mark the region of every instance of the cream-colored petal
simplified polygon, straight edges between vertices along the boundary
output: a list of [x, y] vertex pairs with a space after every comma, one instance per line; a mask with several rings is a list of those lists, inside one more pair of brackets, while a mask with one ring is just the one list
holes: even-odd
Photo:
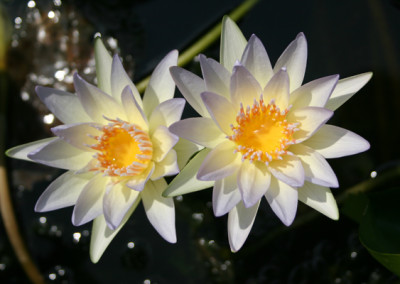
[[162, 196], [162, 192], [164, 191], [167, 186], [166, 182], [163, 178], [156, 181], [151, 181], [147, 183], [145, 188], [141, 194], [143, 201], [144, 208], [148, 219], [153, 226], [160, 235], [167, 241], [171, 243], [176, 243], [175, 216], [175, 209], [174, 205], [173, 198], [165, 197]]
[[42, 148], [52, 142], [58, 140], [58, 138], [54, 137], [50, 138], [48, 138], [28, 143], [13, 147], [7, 150], [5, 154], [9, 157], [28, 161], [32, 161], [29, 157], [28, 159], [28, 154], [32, 152]]
[[325, 107], [326, 108], [334, 111], [343, 104], [349, 99], [357, 92], [370, 80], [372, 76], [372, 72], [365, 73], [346, 78], [339, 80], [336, 86]]
[[367, 150], [371, 147], [367, 140], [356, 134], [348, 130], [338, 127], [331, 125], [324, 125], [309, 139], [301, 143], [305, 145], [312, 148], [326, 158], [336, 158], [356, 154]]
[[234, 152], [235, 148], [235, 144], [228, 140], [218, 145], [213, 149], [211, 151], [204, 160], [197, 174], [197, 178], [204, 181], [213, 181], [221, 179], [233, 174], [239, 169], [241, 164], [241, 160], [238, 154]]
[[190, 105], [199, 114], [204, 117], [208, 117], [210, 116], [200, 96], [201, 93], [207, 91], [204, 81], [196, 75], [180, 67], [171, 67], [170, 70], [171, 75], [175, 82], [179, 90]]
[[171, 197], [176, 196], [188, 193], [193, 192], [212, 187], [215, 181], [202, 181], [197, 179], [196, 176], [201, 165], [203, 161], [210, 151], [209, 149], [203, 149], [192, 158], [182, 170], [170, 183], [164, 192], [162, 196]]
[[155, 181], [165, 176], [171, 176], [179, 173], [179, 168], [177, 162], [177, 155], [175, 151], [176, 150], [170, 150], [163, 160], [160, 161], [155, 163], [155, 166], [153, 174], [151, 176], [151, 180]]
[[214, 215], [218, 217], [224, 215], [233, 209], [241, 200], [241, 195], [238, 186], [237, 179], [237, 175], [232, 175], [217, 181], [216, 180], [213, 190], [212, 200]]
[[267, 104], [274, 100], [276, 106], [280, 108], [280, 110], [284, 110], [288, 108], [289, 102], [289, 79], [288, 74], [284, 68], [275, 74], [267, 84], [264, 89], [263, 96], [265, 104]]
[[235, 62], [241, 59], [244, 50], [246, 46], [247, 42], [245, 38], [239, 28], [234, 21], [231, 20], [228, 16], [224, 16], [222, 23], [221, 37], [220, 56], [220, 60], [222, 65], [230, 72], [235, 64]]
[[152, 74], [148, 85], [146, 88], [143, 98], [143, 106], [145, 114], [149, 117], [155, 107], [161, 103], [174, 97], [175, 84], [169, 72], [169, 68], [177, 65], [178, 54], [178, 50], [173, 50], [166, 55], [155, 68]]
[[171, 133], [166, 126], [162, 126], [157, 127], [155, 131], [153, 133], [151, 137], [151, 141], [153, 146], [153, 153], [152, 160], [156, 162], [159, 162], [165, 158], [168, 153], [175, 145], [178, 141], [179, 137], [174, 134]]
[[155, 163], [154, 162], [150, 162], [147, 168], [141, 174], [134, 176], [133, 176], [126, 182], [126, 186], [136, 191], [141, 191], [144, 189], [145, 185], [148, 181], [152, 175], [154, 171], [155, 167]]
[[285, 183], [293, 187], [298, 187], [303, 185], [305, 180], [304, 171], [302, 164], [299, 158], [295, 156], [289, 155], [283, 155], [281, 160], [274, 160], [270, 162], [268, 167], [270, 171], [276, 178]]
[[226, 136], [218, 127], [211, 118], [194, 117], [179, 121], [171, 125], [169, 129], [173, 133], [179, 136], [202, 146], [210, 148], [213, 148], [217, 145], [226, 140]]
[[73, 94], [60, 90], [40, 86], [36, 86], [35, 90], [40, 99], [55, 116], [61, 121], [66, 124], [78, 123], [83, 122], [91, 122], [92, 120], [86, 112], [83, 107], [77, 95]]
[[260, 202], [258, 202], [253, 206], [247, 209], [241, 201], [229, 212], [228, 219], [228, 236], [230, 247], [232, 252], [237, 252], [243, 245], [247, 238], [254, 223], [255, 218], [257, 214], [258, 209]]
[[51, 129], [54, 134], [63, 140], [71, 145], [84, 151], [96, 151], [87, 146], [94, 145], [98, 143], [98, 140], [94, 138], [97, 136], [101, 136], [102, 132], [94, 127], [101, 127], [101, 125], [96, 123], [79, 123], [77, 124], [61, 125], [54, 127]]
[[95, 37], [94, 48], [95, 54], [96, 74], [98, 87], [104, 92], [111, 95], [111, 78], [112, 62], [112, 58], [102, 42], [101, 37]]
[[233, 133], [231, 127], [232, 124], [236, 122], [236, 117], [237, 113], [235, 110], [235, 106], [233, 106], [231, 102], [224, 97], [210, 92], [205, 92], [201, 94], [202, 99], [208, 110], [208, 111], [215, 122], [218, 126], [225, 134], [230, 135]]
[[150, 130], [151, 134], [157, 127], [161, 125], [169, 127], [173, 123], [180, 120], [185, 104], [185, 100], [182, 98], [175, 98], [163, 102], [156, 107], [155, 108], [152, 113], [149, 120]]
[[276, 63], [274, 67], [274, 72], [276, 73], [283, 68], [286, 68], [290, 79], [290, 92], [291, 92], [301, 86], [304, 76], [306, 67], [307, 59], [307, 42], [305, 37], [303, 33], [299, 33], [294, 41], [292, 41], [279, 58]]
[[203, 147], [183, 138], [180, 138], [178, 142], [174, 147], [174, 149], [177, 153], [177, 161], [179, 168], [180, 169], [184, 169], [183, 168], [187, 163], [190, 158], [197, 152], [204, 148]]
[[139, 126], [142, 130], [147, 131], [148, 131], [149, 126], [148, 125], [148, 120], [139, 104], [136, 100], [129, 86], [127, 86], [123, 89], [121, 97], [122, 103], [128, 122], [132, 123]]
[[311, 207], [330, 218], [334, 220], [339, 220], [339, 215], [338, 208], [334, 197], [330, 189], [326, 187], [324, 187], [307, 182], [306, 182], [302, 188], [298, 188], [298, 199], [302, 202]]
[[55, 210], [66, 207], [74, 205], [83, 189], [89, 181], [93, 176], [95, 174], [91, 173], [80, 175], [75, 174], [73, 171], [67, 171], [52, 182], [41, 195], [37, 201], [35, 207], [35, 212], [45, 212]]
[[229, 87], [230, 77], [230, 73], [220, 64], [216, 61], [210, 58], [206, 58], [204, 55], [200, 55], [200, 63], [205, 84], [208, 91], [218, 94], [227, 98], [231, 97], [230, 96]]
[[289, 151], [296, 155], [301, 161], [304, 169], [305, 179], [310, 182], [323, 186], [332, 187], [339, 187], [338, 181], [335, 174], [330, 166], [322, 155], [310, 148], [302, 144], [297, 144], [293, 145], [289, 148]]

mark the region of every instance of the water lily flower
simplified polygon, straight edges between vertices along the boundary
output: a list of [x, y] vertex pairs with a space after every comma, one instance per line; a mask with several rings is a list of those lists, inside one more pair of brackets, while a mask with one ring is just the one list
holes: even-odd
[[307, 45], [305, 36], [301, 33], [289, 45], [272, 67], [266, 51], [260, 40], [253, 34], [247, 42], [236, 24], [226, 16], [223, 21], [221, 44], [220, 63], [201, 55], [200, 60], [203, 79], [179, 67], [171, 67], [171, 74], [184, 97], [201, 116], [178, 121], [170, 126], [171, 132], [204, 147], [188, 164], [172, 182], [165, 192], [164, 196], [172, 196], [206, 188], [213, 185], [213, 211], [217, 217], [228, 213], [228, 234], [231, 251], [237, 251], [242, 247], [252, 227], [261, 199], [265, 197], [273, 211], [286, 227], [292, 223], [296, 215], [298, 200], [333, 219], [338, 219], [338, 208], [330, 189], [338, 187], [338, 180], [326, 160], [362, 152], [369, 148], [369, 143], [355, 133], [326, 123], [336, 109], [367, 83], [372, 74], [367, 73], [340, 80], [338, 75], [324, 77], [302, 85], [307, 60]]
[[94, 220], [91, 240], [90, 255], [93, 262], [97, 262], [112, 239], [123, 226], [138, 204], [142, 200], [148, 220], [162, 237], [170, 243], [176, 243], [174, 199], [161, 196], [167, 185], [164, 176], [176, 175], [179, 171], [177, 160], [177, 154], [174, 148], [179, 138], [168, 130], [168, 126], [180, 119], [185, 103], [183, 98], [173, 98], [175, 86], [168, 69], [177, 64], [178, 52], [174, 50], [165, 56], [155, 69], [142, 99], [137, 89], [126, 73], [118, 56], [111, 57], [98, 36], [95, 41], [95, 53], [98, 87], [88, 83], [77, 74], [73, 75], [76, 94], [39, 86], [36, 91], [42, 101], [64, 125], [56, 126], [51, 131], [57, 136], [12, 148], [6, 153], [10, 156], [68, 170], [50, 184], [37, 201], [35, 211], [44, 212], [74, 205], [72, 223], [78, 226]]

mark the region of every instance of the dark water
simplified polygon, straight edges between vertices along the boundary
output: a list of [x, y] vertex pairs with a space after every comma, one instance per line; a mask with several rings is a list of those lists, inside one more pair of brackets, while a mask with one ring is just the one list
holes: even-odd
[[[178, 244], [172, 245], [165, 242], [149, 224], [141, 204], [108, 248], [98, 264], [92, 264], [89, 259], [90, 225], [75, 227], [70, 222], [72, 209], [68, 208], [47, 213], [33, 213], [34, 205], [42, 190], [63, 171], [21, 161], [8, 160], [10, 184], [19, 225], [27, 246], [37, 266], [49, 283], [324, 283], [397, 283], [398, 279], [372, 258], [359, 242], [356, 223], [342, 215], [340, 221], [336, 222], [321, 216], [298, 228], [286, 231], [271, 238], [271, 234], [283, 226], [273, 214], [266, 202], [262, 202], [253, 228], [243, 248], [236, 254], [230, 253], [226, 231], [227, 217], [213, 218], [211, 206], [211, 189], [191, 194], [176, 200]], [[33, 8], [28, 7], [28, 1], [3, 1], [15, 28], [8, 58], [8, 117], [7, 147], [51, 136], [49, 129], [58, 124], [35, 96], [34, 86], [40, 84], [73, 91], [71, 76], [76, 70], [90, 81], [94, 79], [93, 34], [100, 32], [110, 48], [120, 54], [135, 83], [148, 74], [165, 54], [172, 49], [182, 50], [214, 24], [241, 1], [213, 1], [209, 0], [183, 1], [141, 0], [60, 1], [36, 1]], [[375, 72], [372, 81], [336, 112], [330, 123], [352, 130], [371, 142], [371, 150], [360, 155], [329, 161], [340, 180], [340, 188], [332, 191], [338, 195], [347, 188], [369, 178], [372, 171], [377, 170], [379, 174], [399, 164], [400, 120], [400, 18], [399, 1], [350, 0], [346, 1], [294, 1], [262, 1], [238, 23], [247, 38], [254, 33], [263, 41], [273, 63], [298, 32], [304, 32], [308, 40], [309, 56], [305, 82], [328, 75], [340, 73], [341, 78], [369, 71]], [[12, 251], [2, 225], [0, 231], [0, 283], [29, 283]], [[219, 47], [217, 43], [203, 53], [218, 59]], [[300, 204], [297, 219], [312, 210]], [[198, 63], [192, 62], [187, 68], [199, 72]]]

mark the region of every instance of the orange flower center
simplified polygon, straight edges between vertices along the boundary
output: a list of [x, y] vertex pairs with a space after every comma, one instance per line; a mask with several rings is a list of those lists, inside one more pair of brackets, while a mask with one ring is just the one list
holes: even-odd
[[152, 144], [147, 133], [142, 130], [139, 126], [120, 120], [110, 120], [111, 123], [100, 128], [103, 134], [94, 138], [98, 140], [98, 144], [89, 147], [99, 151], [95, 156], [98, 161], [98, 163], [94, 170], [98, 170], [109, 176], [133, 176], [142, 173], [147, 167], [152, 157]]
[[298, 123], [289, 123], [286, 118], [289, 108], [282, 111], [275, 105], [273, 100], [266, 106], [261, 95], [260, 100], [254, 102], [253, 107], [248, 106], [245, 112], [242, 103], [239, 112], [236, 118], [237, 126], [230, 125], [234, 134], [227, 138], [237, 144], [236, 151], [242, 153], [242, 160], [247, 159], [251, 161], [258, 160], [267, 164], [271, 161], [277, 159], [282, 159], [282, 155], [287, 154], [286, 149], [296, 141], [293, 138], [293, 133], [298, 130]]

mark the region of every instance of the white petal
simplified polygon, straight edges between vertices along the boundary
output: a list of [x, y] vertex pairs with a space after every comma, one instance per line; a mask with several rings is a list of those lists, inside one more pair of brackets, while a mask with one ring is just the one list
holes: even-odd
[[102, 42], [101, 37], [96, 37], [95, 40], [94, 47], [95, 55], [96, 71], [97, 83], [99, 88], [104, 92], [111, 95], [111, 78], [112, 58]]
[[144, 172], [143, 172], [139, 175], [134, 176], [129, 179], [126, 183], [126, 186], [136, 191], [141, 191], [143, 190], [145, 185], [150, 178], [154, 171], [155, 165], [153, 162], [150, 162], [150, 163]]
[[203, 161], [207, 155], [211, 151], [208, 149], [203, 149], [192, 158], [182, 170], [170, 183], [164, 192], [163, 196], [171, 197], [193, 192], [212, 187], [215, 181], [201, 181], [196, 178], [197, 173]]
[[208, 91], [221, 95], [225, 97], [229, 98], [230, 94], [229, 90], [230, 74], [223, 66], [214, 60], [210, 58], [206, 58], [204, 55], [200, 55], [200, 63], [205, 84]]
[[309, 138], [322, 126], [328, 121], [333, 114], [333, 112], [329, 110], [323, 108], [315, 107], [304, 107], [306, 108], [297, 109], [289, 112], [287, 118], [290, 123], [301, 123], [297, 128], [301, 130], [294, 132], [293, 137], [296, 141], [298, 143], [305, 140]]
[[298, 187], [303, 185], [305, 177], [304, 176], [304, 170], [300, 159], [294, 156], [290, 155], [283, 155], [281, 160], [274, 160], [269, 163], [269, 169], [272, 174], [278, 179], [287, 184], [294, 187]]
[[269, 188], [271, 179], [271, 174], [269, 173], [267, 168], [264, 164], [255, 162], [251, 163], [246, 159], [242, 164], [238, 173], [237, 178], [237, 182], [242, 198], [244, 204], [246, 208], [252, 207], [254, 205], [259, 201]]
[[232, 134], [231, 125], [236, 122], [236, 117], [237, 113], [235, 110], [235, 108], [230, 101], [228, 101], [225, 97], [209, 92], [205, 92], [201, 94], [201, 97], [208, 110], [208, 111], [213, 119], [224, 133], [230, 135]]
[[230, 72], [233, 68], [236, 61], [241, 59], [244, 50], [246, 46], [247, 42], [245, 38], [239, 28], [234, 21], [232, 21], [229, 17], [225, 16], [222, 21], [221, 41], [220, 54], [220, 60], [222, 65]]
[[179, 168], [177, 162], [177, 155], [175, 150], [170, 150], [163, 160], [159, 162], [156, 162], [155, 165], [154, 171], [151, 177], [151, 181], [152, 179], [153, 181], [165, 176], [169, 176], [174, 175], [179, 173]]
[[247, 208], [244, 206], [243, 202], [239, 202], [229, 213], [228, 218], [228, 236], [230, 247], [232, 252], [237, 252], [242, 246], [246, 240], [249, 234], [254, 222], [258, 209], [260, 202], [257, 202], [253, 207]]
[[198, 179], [206, 181], [217, 180], [224, 178], [235, 173], [239, 168], [241, 164], [240, 158], [238, 154], [234, 153], [235, 145], [232, 141], [227, 140], [214, 148], [207, 156], [204, 160], [198, 172], [197, 177]]
[[228, 212], [232, 210], [241, 200], [241, 195], [238, 187], [237, 180], [237, 175], [232, 175], [217, 181], [216, 180], [213, 190], [212, 200], [214, 215], [218, 217], [224, 215]]
[[83, 122], [88, 122], [93, 121], [86, 112], [83, 107], [77, 95], [65, 92], [65, 91], [49, 88], [40, 86], [36, 86], [35, 90], [40, 99], [55, 116], [61, 121], [66, 124], [69, 124]]
[[181, 138], [180, 138], [178, 142], [174, 147], [174, 149], [177, 153], [177, 161], [179, 168], [180, 169], [181, 169], [186, 165], [188, 161], [196, 152], [197, 152], [204, 148], [188, 140]]
[[298, 190], [283, 182], [277, 179], [272, 178], [270, 187], [266, 193], [265, 196], [272, 209], [279, 219], [287, 226], [291, 225], [295, 217], [297, 211], [298, 199]]
[[184, 97], [190, 105], [196, 111], [203, 117], [209, 117], [209, 114], [200, 96], [201, 93], [207, 90], [204, 82], [201, 78], [194, 74], [180, 67], [171, 67], [170, 70], [171, 75], [175, 82], [178, 88]]
[[29, 157], [28, 159], [28, 154], [38, 149], [40, 149], [52, 142], [58, 140], [58, 138], [54, 137], [50, 138], [48, 138], [16, 146], [7, 150], [5, 154], [9, 157], [16, 158], [14, 159], [19, 159], [28, 161], [32, 161]]
[[198, 117], [194, 117], [179, 121], [171, 125], [169, 129], [173, 133], [179, 136], [195, 143], [209, 148], [213, 148], [217, 145], [226, 140], [226, 136], [218, 127], [211, 118]]
[[35, 212], [45, 212], [55, 210], [66, 207], [74, 205], [83, 189], [88, 182], [93, 176], [92, 172], [89, 174], [78, 175], [71, 171], [68, 171], [60, 176], [51, 183], [41, 195], [37, 201], [35, 207]]
[[286, 67], [290, 80], [290, 92], [291, 92], [301, 86], [304, 76], [306, 67], [307, 59], [307, 42], [305, 37], [303, 33], [299, 33], [294, 41], [292, 41], [279, 58], [277, 62], [274, 67], [274, 73], [278, 72], [281, 68]]
[[256, 79], [261, 86], [265, 86], [270, 79], [273, 75], [273, 72], [269, 57], [265, 48], [261, 41], [253, 34], [250, 38], [244, 51], [241, 61], [243, 65], [247, 68]]
[[330, 189], [326, 187], [324, 187], [307, 182], [306, 182], [302, 188], [298, 188], [298, 199], [302, 202], [311, 207], [330, 218], [334, 220], [338, 220], [339, 216], [338, 208], [334, 197]]
[[166, 240], [171, 243], [176, 243], [175, 220], [175, 210], [174, 205], [173, 198], [166, 198], [162, 196], [162, 192], [164, 191], [167, 186], [167, 184], [164, 179], [160, 179], [156, 181], [151, 181], [147, 183], [145, 188], [141, 194], [143, 200], [143, 204], [148, 218], [150, 222], [160, 235]]
[[253, 76], [245, 67], [240, 65], [236, 65], [233, 70], [230, 83], [231, 95], [231, 100], [233, 103], [236, 110], [238, 111], [241, 103], [246, 110], [246, 106], [252, 106], [255, 100], [259, 101], [262, 90], [258, 82]]
[[275, 102], [276, 106], [283, 110], [287, 108], [289, 104], [289, 80], [288, 73], [282, 69], [275, 74], [268, 83], [265, 87], [263, 92], [264, 100], [265, 104], [269, 104], [272, 99]]
[[111, 93], [109, 93], [117, 102], [121, 102], [121, 95], [124, 89], [128, 86], [130, 89], [137, 103], [141, 108], [143, 107], [141, 98], [139, 93], [136, 87], [131, 80], [125, 70], [122, 64], [118, 55], [114, 55], [112, 63], [111, 80]]
[[72, 218], [72, 222], [75, 226], [79, 226], [88, 222], [89, 222], [103, 213], [103, 196], [105, 192], [106, 185], [110, 180], [110, 178], [102, 176], [100, 173], [89, 181], [83, 189], [77, 201], [73, 211]]
[[324, 157], [312, 149], [304, 145], [300, 144], [297, 144], [290, 147], [289, 151], [295, 154], [301, 160], [304, 170], [305, 176], [305, 180], [322, 186], [333, 187], [339, 187], [338, 181], [335, 174], [330, 166], [324, 158]]
[[339, 78], [338, 74], [317, 79], [306, 84], [297, 89], [290, 95], [290, 99], [289, 103], [293, 106], [292, 110], [309, 106], [324, 107], [328, 99], [332, 92], [335, 87]]
[[136, 100], [129, 86], [127, 86], [127, 87], [123, 89], [121, 97], [123, 107], [128, 121], [137, 125], [143, 129], [141, 130], [148, 131], [148, 122], [146, 116], [145, 116], [143, 111], [139, 104]]
[[91, 237], [90, 244], [90, 258], [93, 263], [97, 263], [107, 247], [112, 240], [121, 229], [126, 222], [134, 211], [140, 201], [139, 197], [134, 204], [130, 208], [126, 215], [124, 217], [119, 227], [115, 230], [111, 230], [108, 226], [105, 220], [104, 215], [97, 217], [93, 222]]
[[339, 80], [330, 98], [325, 107], [331, 110], [335, 110], [343, 104], [349, 99], [365, 85], [372, 77], [372, 73], [368, 72]]
[[173, 50], [166, 55], [157, 66], [152, 73], [151, 78], [143, 96], [143, 104], [145, 113], [148, 117], [153, 110], [156, 106], [165, 101], [173, 98], [175, 88], [175, 84], [170, 74], [169, 69], [172, 66], [177, 66], [178, 52], [177, 50]]
[[73, 146], [80, 149], [84, 151], [96, 151], [87, 146], [96, 144], [99, 142], [93, 137], [99, 136], [103, 133], [94, 127], [97, 126], [102, 126], [95, 123], [80, 123], [78, 124], [60, 125], [51, 129], [54, 134], [66, 142], [67, 142]]
[[157, 106], [156, 106], [151, 115], [149, 120], [150, 130], [151, 134], [158, 126], [163, 125], [169, 127], [173, 123], [180, 120], [185, 104], [185, 100], [182, 98], [175, 98], [163, 102]]
[[370, 148], [370, 144], [365, 139], [358, 135], [348, 130], [338, 127], [331, 125], [324, 125], [309, 139], [302, 143], [312, 148], [326, 158], [336, 158], [356, 154], [367, 150]]
[[153, 146], [153, 155], [152, 160], [156, 162], [159, 162], [165, 158], [165, 157], [172, 148], [178, 142], [179, 138], [179, 137], [174, 134], [171, 133], [166, 126], [162, 126], [157, 127], [151, 137], [151, 141]]
[[84, 80], [76, 73], [74, 75], [74, 85], [79, 99], [82, 105], [89, 116], [95, 121], [104, 123], [105, 121], [104, 116], [113, 119], [118, 118], [126, 120], [125, 113], [122, 106], [118, 104], [116, 100], [96, 87], [88, 83]]
[[140, 199], [140, 193], [127, 187], [124, 183], [118, 182], [120, 183], [115, 184], [111, 181], [107, 186], [108, 187], [104, 196], [103, 201], [103, 211], [106, 222], [108, 226], [111, 230], [115, 230], [122, 222], [123, 218], [137, 199]]
[[86, 152], [79, 149], [75, 147], [60, 139], [56, 139], [47, 144], [40, 148], [36, 149], [28, 154], [28, 158], [38, 163], [44, 164], [50, 166], [70, 170], [78, 170], [85, 166], [92, 158], [92, 152]]

